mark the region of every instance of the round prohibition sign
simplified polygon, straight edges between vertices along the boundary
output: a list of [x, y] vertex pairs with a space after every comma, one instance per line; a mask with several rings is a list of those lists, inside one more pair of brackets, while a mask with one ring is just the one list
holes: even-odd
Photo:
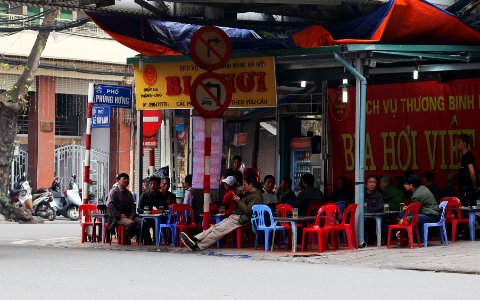
[[222, 30], [213, 26], [205, 26], [200, 29], [193, 35], [189, 46], [192, 59], [199, 67], [208, 71], [211, 71], [222, 68], [228, 61], [230, 59], [232, 48], [230, 40], [227, 34]]
[[232, 89], [227, 87], [227, 84], [223, 76], [219, 74], [210, 72], [206, 72], [197, 77], [192, 84], [191, 89], [191, 101], [192, 105], [197, 112], [204, 117], [209, 118], [218, 116], [225, 112], [229, 106], [232, 99]]

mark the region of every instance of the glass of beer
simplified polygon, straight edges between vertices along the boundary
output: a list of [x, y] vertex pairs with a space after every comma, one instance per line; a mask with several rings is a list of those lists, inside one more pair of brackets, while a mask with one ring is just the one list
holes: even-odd
[[389, 204], [384, 204], [384, 213], [389, 213], [390, 211]]

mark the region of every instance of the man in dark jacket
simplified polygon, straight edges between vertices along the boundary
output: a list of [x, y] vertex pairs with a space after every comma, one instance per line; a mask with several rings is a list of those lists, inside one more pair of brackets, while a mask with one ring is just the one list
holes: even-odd
[[129, 176], [125, 173], [119, 173], [116, 178], [118, 185], [110, 191], [108, 198], [109, 200], [107, 206], [108, 222], [111, 230], [114, 224], [124, 225], [127, 243], [129, 243], [131, 237], [135, 236], [137, 232], [137, 227], [139, 224], [139, 218], [136, 219], [135, 205], [132, 193], [127, 188], [129, 184]]
[[182, 231], [181, 238], [182, 242], [192, 251], [206, 249], [224, 237], [229, 233], [242, 226], [243, 225], [248, 224], [253, 213], [252, 209], [253, 205], [262, 204], [262, 194], [257, 188], [258, 184], [254, 177], [248, 177], [243, 184], [245, 195], [241, 200], [236, 194], [232, 197], [237, 203], [238, 207], [230, 216], [219, 223], [211, 226], [209, 229], [193, 237], [190, 236], [183, 232]]
[[[154, 209], [160, 209], [162, 206], [165, 210], [168, 206], [167, 201], [164, 195], [160, 191], [160, 179], [155, 176], [151, 176], [148, 181], [149, 189], [141, 195], [138, 206], [137, 211], [140, 214], [144, 214], [146, 210], [151, 212]], [[154, 227], [154, 219], [145, 219], [143, 227], [142, 235], [144, 239], [144, 243], [152, 246], [153, 242], [150, 235], [150, 229]]]
[[302, 175], [300, 183], [302, 190], [297, 197], [296, 206], [298, 209], [299, 215], [304, 216], [307, 212], [308, 206], [316, 203], [320, 203], [324, 201], [324, 196], [321, 191], [314, 187], [314, 176], [308, 173], [303, 175]]

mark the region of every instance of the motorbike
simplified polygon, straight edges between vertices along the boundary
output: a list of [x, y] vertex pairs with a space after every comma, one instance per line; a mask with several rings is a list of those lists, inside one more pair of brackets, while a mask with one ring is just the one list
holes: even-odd
[[79, 192], [79, 188], [76, 182], [76, 176], [77, 175], [73, 174], [68, 183], [68, 188], [64, 192], [64, 197], [65, 203], [63, 204], [64, 212], [64, 216], [70, 220], [77, 221], [79, 218], [78, 207], [82, 204], [82, 200]]
[[32, 195], [32, 190], [28, 181], [23, 177], [20, 182], [17, 183], [13, 189], [9, 191], [10, 201], [11, 199], [12, 204], [26, 206], [27, 199], [32, 201], [32, 207], [26, 207], [31, 209], [33, 215], [38, 216], [53, 221], [56, 217], [56, 206], [53, 200], [53, 196], [51, 192], [45, 191], [39, 191]]

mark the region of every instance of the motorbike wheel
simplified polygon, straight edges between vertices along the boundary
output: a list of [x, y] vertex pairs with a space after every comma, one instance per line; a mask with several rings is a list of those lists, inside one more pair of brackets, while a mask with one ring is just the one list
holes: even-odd
[[78, 208], [77, 206], [73, 206], [68, 209], [66, 214], [68, 219], [74, 221], [78, 221], [79, 217]]
[[54, 210], [50, 207], [47, 208], [48, 214], [48, 220], [50, 221], [54, 221], [56, 217], [56, 214]]

